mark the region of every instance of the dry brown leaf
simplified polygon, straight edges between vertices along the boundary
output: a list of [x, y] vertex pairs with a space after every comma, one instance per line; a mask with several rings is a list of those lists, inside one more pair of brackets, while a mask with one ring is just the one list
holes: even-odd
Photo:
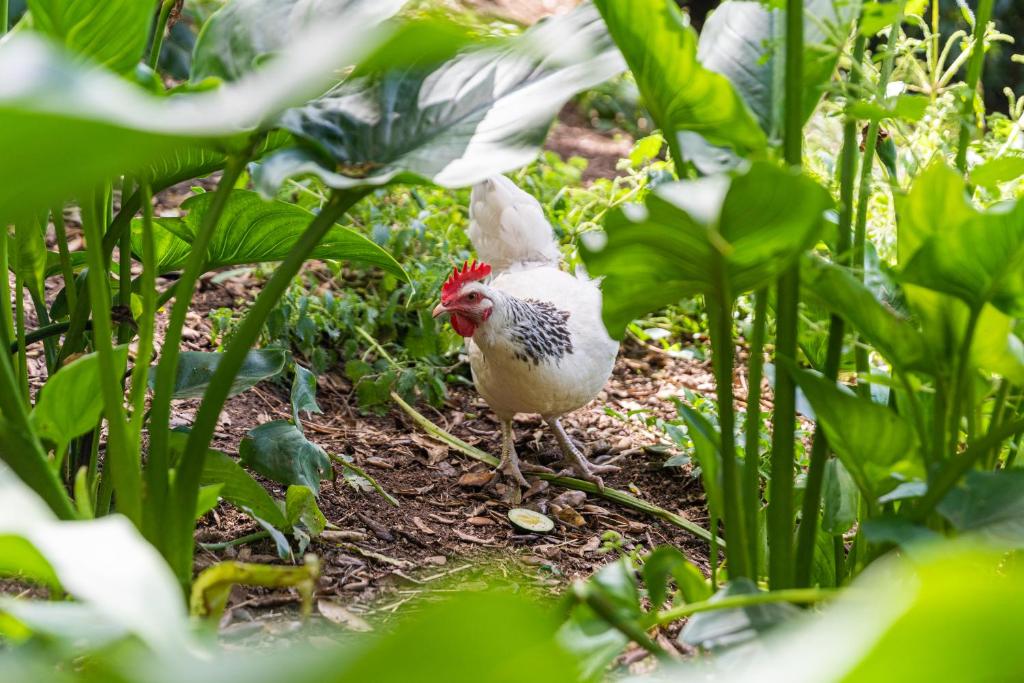
[[417, 433], [410, 434], [411, 440], [426, 451], [429, 465], [434, 465], [448, 457], [449, 449], [448, 445]]
[[352, 631], [359, 632], [368, 632], [373, 631], [373, 627], [369, 623], [359, 616], [351, 612], [336, 602], [323, 599], [317, 601], [318, 611], [326, 618], [332, 622], [343, 626]]
[[462, 475], [458, 481], [458, 486], [469, 487], [482, 487], [489, 483], [494, 475], [493, 471], [483, 470], [482, 471], [468, 472]]
[[487, 526], [495, 524], [494, 520], [489, 518], [485, 517], [474, 516], [467, 519], [468, 523], [474, 526]]

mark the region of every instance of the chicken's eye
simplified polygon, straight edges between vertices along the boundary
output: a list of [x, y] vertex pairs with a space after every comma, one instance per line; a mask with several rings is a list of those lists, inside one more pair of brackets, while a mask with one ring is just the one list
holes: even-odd
[[471, 294], [467, 295], [467, 300], [471, 302], [475, 302], [479, 296], [475, 293], [469, 293]]

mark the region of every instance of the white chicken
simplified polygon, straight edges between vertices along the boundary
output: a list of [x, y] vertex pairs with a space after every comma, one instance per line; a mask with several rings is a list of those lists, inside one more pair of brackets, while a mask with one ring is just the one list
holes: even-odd
[[611, 374], [619, 344], [610, 338], [601, 318], [601, 293], [596, 282], [583, 275], [577, 277], [560, 269], [560, 253], [551, 228], [538, 201], [501, 175], [475, 185], [471, 196], [469, 237], [481, 261], [457, 268], [442, 288], [441, 301], [433, 311], [434, 318], [447, 313], [456, 332], [465, 338], [475, 386], [500, 420], [502, 432], [502, 456], [498, 471], [526, 487], [515, 449], [512, 422], [517, 413], [539, 414], [551, 428], [570, 468], [578, 476], [603, 486], [600, 474], [616, 471], [616, 466], [590, 464], [562, 427], [560, 417], [589, 403], [600, 391]]

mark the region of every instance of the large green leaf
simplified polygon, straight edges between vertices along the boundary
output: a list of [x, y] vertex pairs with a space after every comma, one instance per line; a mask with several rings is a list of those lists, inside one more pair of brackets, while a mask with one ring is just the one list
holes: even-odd
[[[193, 50], [191, 78], [195, 82], [212, 76], [227, 81], [238, 80], [258, 68], [263, 61], [274, 56], [312, 26], [318, 23], [342, 17], [356, 5], [361, 4], [359, 0], [230, 0], [204, 23]], [[375, 23], [391, 17], [405, 4], [406, 0], [376, 0], [372, 9], [376, 14], [364, 15], [363, 20]]]
[[[207, 253], [206, 269], [211, 270], [225, 266], [283, 260], [315, 216], [304, 208], [282, 201], [266, 201], [256, 193], [244, 190], [233, 190], [213, 234]], [[213, 193], [203, 193], [189, 198], [181, 206], [189, 212], [185, 217], [156, 219], [154, 223], [164, 229], [155, 233], [156, 258], [159, 271], [165, 272], [183, 268], [191, 248], [191, 243], [212, 201]], [[379, 267], [405, 280], [409, 277], [394, 258], [371, 240], [347, 228], [335, 225], [312, 253], [312, 258], [344, 260]], [[141, 219], [133, 223], [132, 238], [133, 248], [137, 253], [141, 251]]]
[[[5, 159], [0, 169], [0, 221], [41, 212], [65, 200], [92, 192], [96, 184], [123, 175], [137, 175], [197, 144], [215, 148], [240, 146], [249, 132], [264, 126], [283, 109], [309, 100], [337, 80], [336, 69], [360, 61], [395, 30], [367, 20], [379, 14], [378, 0], [351, 0], [344, 16], [314, 25], [271, 62], [246, 78], [213, 91], [184, 93], [171, 97], [156, 97], [106, 71], [76, 63], [68, 54], [26, 31], [18, 32], [0, 43], [0, 145]], [[75, 149], [75, 163], [68, 163], [67, 152]], [[74, 4], [93, 5], [82, 0]]]
[[933, 363], [929, 360], [927, 344], [912, 322], [891, 307], [878, 300], [869, 288], [846, 269], [830, 264], [819, 258], [808, 258], [804, 271], [804, 291], [814, 302], [847, 320], [891, 362], [898, 368], [904, 370], [926, 370], [933, 367]]
[[16, 226], [14, 243], [15, 249], [11, 255], [11, 265], [13, 269], [20, 277], [26, 288], [40, 301], [44, 301], [44, 288], [46, 273], [47, 254], [44, 235], [38, 220], [24, 220]]
[[289, 421], [278, 420], [263, 424], [250, 431], [239, 446], [239, 455], [244, 463], [257, 472], [279, 483], [290, 485], [294, 484], [306, 486], [319, 495], [320, 481], [330, 475], [332, 463], [323, 449], [308, 440], [298, 428]]
[[865, 496], [876, 499], [895, 484], [894, 475], [909, 478], [919, 470], [916, 451], [917, 438], [911, 423], [886, 407], [859, 396], [815, 373], [794, 368], [789, 368], [814, 410], [816, 417], [830, 445]]
[[[766, 162], [755, 162], [745, 173], [660, 185], [648, 198], [644, 207], [630, 206], [611, 212], [605, 222], [606, 237], [585, 242], [582, 256], [591, 274], [604, 276], [604, 321], [613, 335], [620, 335], [626, 324], [637, 317], [687, 296], [718, 291], [725, 281], [734, 295], [753, 290], [773, 280], [813, 243], [821, 227], [823, 211], [832, 203], [827, 191], [807, 177], [783, 169]], [[715, 272], [713, 253], [724, 262], [723, 273]]]
[[823, 504], [823, 513], [821, 529], [832, 535], [843, 535], [857, 522], [860, 499], [860, 495], [856, 483], [840, 460], [835, 458], [831, 458], [827, 461], [824, 476], [822, 500]]
[[[172, 398], [177, 399], [201, 398], [204, 394], [223, 354], [221, 353], [187, 351], [180, 354], [176, 381]], [[287, 358], [285, 351], [272, 349], [262, 349], [249, 351], [231, 386], [230, 396], [234, 396], [247, 390], [256, 384], [280, 373]], [[151, 384], [155, 381], [151, 373]]]
[[995, 472], [970, 472], [963, 481], [950, 491], [939, 506], [939, 511], [960, 532], [976, 535], [1001, 547], [1016, 549], [1024, 548], [1024, 470], [1010, 470]]
[[[983, 213], [972, 209], [960, 220], [949, 220], [932, 227], [933, 232], [925, 239], [904, 264], [901, 275], [904, 281], [957, 297], [976, 310], [989, 303], [1007, 314], [1018, 317], [1024, 315], [1024, 205], [1018, 204], [1008, 208], [1004, 206]], [[962, 179], [933, 182], [937, 176], [929, 173], [917, 181], [931, 197], [939, 188], [951, 192], [954, 197], [965, 197], [965, 186]], [[954, 171], [942, 166], [938, 174], [947, 176]], [[913, 223], [915, 219], [908, 217], [903, 223]]]
[[301, 174], [315, 174], [331, 187], [344, 188], [400, 182], [431, 182], [450, 187], [469, 185], [500, 172], [519, 167], [532, 159], [542, 145], [552, 120], [567, 99], [580, 90], [594, 86], [622, 70], [623, 65], [592, 5], [586, 4], [569, 13], [538, 24], [507, 46], [466, 52], [432, 71], [415, 68], [400, 69], [361, 79], [350, 79], [310, 105], [285, 112], [281, 124], [304, 142], [304, 147], [277, 152], [259, 167], [255, 179], [262, 192], [271, 196], [287, 178]]
[[612, 36], [631, 68], [644, 101], [655, 121], [668, 138], [684, 130], [697, 132], [713, 144], [733, 147], [742, 154], [763, 149], [767, 143], [765, 134], [743, 100], [725, 77], [702, 65], [698, 59], [698, 37], [672, 0], [595, 0]]
[[147, 44], [147, 36], [157, 3], [153, 0], [104, 0], [100, 2], [85, 0], [28, 0], [28, 7], [31, 13], [33, 29], [52, 37], [74, 53], [117, 72], [125, 74], [132, 72], [139, 63]]
[[[56, 453], [61, 454], [71, 440], [95, 428], [103, 411], [103, 404], [100, 398], [100, 369], [98, 357], [94, 352], [70, 362], [49, 378], [40, 390], [36, 404], [29, 416], [37, 436], [56, 444]], [[115, 367], [125, 367], [128, 349], [127, 345], [115, 348]]]

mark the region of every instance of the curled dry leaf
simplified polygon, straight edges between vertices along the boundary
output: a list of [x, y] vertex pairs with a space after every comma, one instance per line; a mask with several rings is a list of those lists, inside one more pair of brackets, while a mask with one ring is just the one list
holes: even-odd
[[489, 483], [494, 476], [493, 472], [486, 470], [469, 472], [462, 475], [458, 481], [458, 486], [469, 487], [482, 487]]

